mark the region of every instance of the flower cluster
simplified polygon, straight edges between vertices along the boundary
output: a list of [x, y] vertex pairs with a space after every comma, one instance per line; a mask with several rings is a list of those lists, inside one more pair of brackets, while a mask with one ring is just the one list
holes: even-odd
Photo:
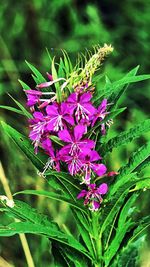
[[79, 199], [85, 197], [84, 205], [89, 205], [89, 209], [92, 211], [97, 211], [100, 207], [101, 202], [103, 201], [102, 196], [106, 194], [108, 190], [108, 187], [106, 183], [101, 184], [99, 187], [96, 188], [96, 184], [89, 184], [88, 187], [88, 191], [86, 190], [82, 190], [77, 197]]
[[[95, 149], [96, 142], [86, 137], [90, 127], [94, 127], [97, 121], [101, 121], [101, 132], [103, 136], [105, 133], [105, 123], [102, 122], [108, 113], [107, 111], [107, 99], [104, 99], [97, 109], [92, 103], [92, 93], [87, 90], [88, 85], [84, 91], [83, 87], [70, 94], [69, 96], [60, 103], [58, 103], [55, 93], [50, 91], [48, 92], [41, 89], [48, 87], [61, 80], [62, 79], [53, 80], [52, 76], [48, 75], [49, 80], [51, 81], [40, 84], [33, 90], [25, 90], [27, 97], [27, 105], [31, 110], [33, 114], [33, 118], [29, 120], [30, 133], [28, 137], [32, 140], [36, 155], [40, 146], [48, 156], [48, 160], [41, 175], [44, 175], [45, 171], [50, 168], [59, 172], [61, 169], [67, 168], [69, 172], [72, 176], [76, 176], [80, 179], [80, 183], [88, 187], [88, 191], [83, 189], [77, 198], [85, 197], [84, 205], [89, 205], [90, 210], [98, 210], [102, 201], [102, 195], [106, 194], [107, 190], [107, 185], [103, 183], [97, 189], [95, 184], [91, 183], [98, 177], [106, 175], [107, 167], [101, 162], [102, 158]], [[64, 146], [59, 147], [51, 140], [51, 136], [56, 136]]]

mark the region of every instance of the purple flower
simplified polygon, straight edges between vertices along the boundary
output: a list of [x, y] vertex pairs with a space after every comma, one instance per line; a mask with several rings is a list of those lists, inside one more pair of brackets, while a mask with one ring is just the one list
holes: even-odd
[[44, 168], [44, 170], [42, 174], [44, 174], [46, 170], [50, 168], [51, 170], [51, 168], [59, 172], [60, 172], [60, 164], [59, 160], [60, 160], [58, 152], [56, 150], [56, 154], [55, 156], [54, 148], [53, 148], [51, 140], [48, 138], [44, 139], [41, 143], [41, 147], [42, 146], [46, 153], [47, 154], [49, 155], [49, 158]]
[[49, 119], [48, 123], [47, 128], [49, 131], [53, 131], [58, 132], [60, 130], [62, 130], [67, 127], [66, 126], [67, 123], [72, 126], [73, 124], [74, 126], [74, 120], [72, 115], [71, 117], [71, 114], [66, 103], [64, 102], [60, 103], [62, 104], [54, 103], [51, 105], [47, 105], [46, 111], [49, 117]]
[[[97, 113], [94, 115], [92, 123], [92, 127], [93, 127], [98, 119], [101, 121], [102, 121], [109, 112], [106, 112], [107, 104], [108, 106], [107, 101], [107, 99], [104, 99], [100, 105], [97, 110]], [[102, 134], [104, 135], [106, 132], [105, 128], [105, 124], [103, 123], [101, 126]]]
[[107, 193], [108, 189], [108, 187], [106, 183], [102, 183], [98, 188], [96, 188], [96, 184], [89, 184], [88, 187], [88, 192], [87, 190], [83, 190], [79, 193], [77, 197], [78, 199], [83, 198], [85, 198], [84, 203], [84, 205], [89, 205], [89, 209], [92, 211], [97, 211], [100, 207], [100, 205], [103, 200], [102, 195], [105, 195]]
[[81, 95], [82, 94], [73, 93], [68, 97], [67, 101], [68, 105], [75, 113], [76, 122], [78, 122], [82, 119], [89, 121], [96, 111], [97, 110], [93, 107], [91, 102], [90, 101], [92, 97], [91, 93], [87, 92], [88, 93], [84, 93]]
[[65, 155], [61, 154], [60, 153], [60, 157], [61, 161], [62, 161], [66, 162], [68, 166], [68, 170], [69, 172], [72, 176], [77, 174], [77, 173], [81, 171], [83, 164], [80, 152], [79, 154], [76, 153], [75, 155], [63, 154]]
[[91, 171], [93, 171], [99, 176], [101, 176], [105, 174], [107, 169], [106, 170], [106, 166], [103, 164], [97, 164], [94, 162], [101, 159], [101, 158], [99, 154], [95, 151], [89, 151], [91, 152], [87, 155], [82, 154], [84, 155], [82, 155], [83, 163], [83, 171], [85, 172], [85, 176], [83, 180], [83, 183], [90, 184], [91, 176]]
[[58, 135], [61, 140], [69, 144], [65, 146], [60, 150], [60, 154], [65, 154], [76, 155], [76, 153], [83, 152], [85, 153], [86, 149], [90, 149], [94, 147], [95, 146], [95, 142], [93, 140], [87, 139], [82, 139], [83, 136], [85, 132], [85, 126], [81, 125], [76, 125], [78, 126], [75, 126], [73, 133], [68, 133], [70, 132], [66, 129], [62, 131], [59, 132]]
[[[40, 106], [38, 107], [42, 108], [49, 104], [49, 103], [53, 101], [53, 99], [54, 97], [55, 99], [55, 93], [53, 92], [42, 92], [38, 90], [24, 90], [27, 96], [27, 106], [31, 107], [34, 111], [34, 105], [38, 103]], [[45, 98], [41, 99], [41, 96], [51, 96], [53, 95], [53, 98], [47, 98]], [[42, 103], [43, 102], [45, 103]]]
[[37, 154], [38, 146], [40, 145], [42, 138], [43, 135], [47, 133], [47, 127], [46, 129], [47, 122], [45, 116], [40, 112], [34, 112], [33, 115], [34, 118], [29, 120], [30, 124], [29, 127], [30, 125], [31, 130], [29, 136], [29, 137], [33, 142], [35, 150], [35, 154]]
[[39, 102], [40, 96], [43, 94], [39, 91], [35, 90], [24, 90], [27, 96], [27, 106], [32, 107], [37, 103]]

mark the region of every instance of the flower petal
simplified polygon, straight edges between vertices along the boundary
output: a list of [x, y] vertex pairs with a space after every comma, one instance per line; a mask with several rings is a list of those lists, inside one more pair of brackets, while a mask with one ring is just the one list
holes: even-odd
[[91, 204], [92, 204], [92, 208], [89, 209], [92, 211], [97, 211], [100, 207], [100, 202], [98, 202], [94, 200], [93, 200]]
[[37, 111], [36, 110], [33, 114], [34, 118], [39, 120], [40, 121], [44, 120], [44, 117], [42, 113]]
[[106, 110], [107, 104], [107, 99], [104, 99], [101, 103], [99, 107], [98, 106], [98, 111], [102, 113]]
[[77, 200], [78, 199], [82, 198], [86, 196], [87, 192], [86, 190], [82, 190], [77, 196]]
[[82, 137], [85, 132], [86, 129], [85, 126], [78, 124], [80, 125], [75, 126], [74, 131], [74, 133], [75, 141], [79, 141]]
[[64, 115], [63, 118], [63, 119], [71, 125], [73, 126], [74, 124], [74, 118], [72, 116], [68, 115]]
[[58, 107], [55, 105], [48, 105], [46, 109], [46, 113], [50, 116], [55, 117], [53, 116], [58, 116], [59, 115], [58, 111]]
[[92, 152], [91, 150], [90, 156], [90, 160], [91, 162], [96, 161], [100, 159], [101, 159], [101, 158], [97, 151], [93, 150]]
[[54, 126], [57, 120], [57, 117], [54, 118], [48, 121], [47, 126], [47, 130], [49, 131], [53, 131], [54, 130]]
[[68, 143], [72, 143], [72, 139], [70, 133], [69, 134], [68, 130], [61, 130], [63, 131], [59, 131], [58, 136], [61, 140]]
[[74, 93], [70, 94], [70, 95], [67, 100], [68, 103], [72, 103], [76, 104], [77, 102], [77, 96], [79, 96], [75, 93]]
[[85, 146], [89, 149], [91, 149], [95, 147], [95, 141], [89, 139], [85, 139], [83, 140], [82, 140], [80, 144], [82, 145], [80, 146]]
[[30, 95], [34, 95], [41, 96], [42, 94], [42, 92], [41, 91], [33, 90], [24, 90], [27, 95], [29, 94]]
[[97, 110], [95, 108], [91, 103], [82, 103], [82, 107], [86, 114], [89, 114], [90, 116], [95, 114]]
[[96, 184], [89, 184], [88, 187], [92, 190], [94, 190], [96, 188]]
[[60, 107], [61, 113], [62, 115], [68, 113], [69, 115], [70, 112], [68, 106], [68, 104], [64, 102], [62, 102]]
[[45, 88], [50, 86], [55, 82], [51, 81], [49, 82], [45, 82], [37, 85], [37, 88]]
[[107, 193], [108, 189], [108, 185], [106, 183], [102, 183], [104, 184], [101, 184], [97, 190], [98, 194], [99, 194], [103, 195]]
[[92, 97], [92, 94], [89, 92], [85, 93], [80, 96], [80, 104], [83, 103], [89, 102]]
[[101, 176], [105, 174], [107, 170], [106, 166], [103, 164], [92, 164], [91, 168], [92, 168], [95, 173], [99, 176]]

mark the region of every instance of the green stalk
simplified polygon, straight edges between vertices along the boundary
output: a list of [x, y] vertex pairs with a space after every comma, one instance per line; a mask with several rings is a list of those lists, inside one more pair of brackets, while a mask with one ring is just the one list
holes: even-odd
[[93, 233], [93, 237], [95, 246], [96, 256], [96, 261], [94, 266], [97, 267], [102, 267], [102, 246], [101, 239], [99, 235], [99, 217], [97, 213], [95, 212], [93, 212], [92, 215], [92, 219]]

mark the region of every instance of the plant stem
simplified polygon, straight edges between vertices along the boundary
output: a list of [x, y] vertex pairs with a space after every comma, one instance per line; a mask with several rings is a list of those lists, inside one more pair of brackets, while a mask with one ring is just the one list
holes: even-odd
[[99, 218], [97, 213], [95, 212], [92, 213], [92, 218], [93, 232], [93, 236], [95, 243], [95, 247], [97, 259], [97, 262], [95, 263], [95, 267], [99, 267], [103, 266], [100, 264], [102, 264], [101, 260], [102, 256], [102, 249], [101, 238], [99, 236]]
[[[34, 263], [29, 247], [25, 234], [19, 234], [20, 239], [24, 252], [28, 266], [29, 267], [35, 267]], [[4, 189], [5, 193], [8, 198], [12, 200], [13, 198], [9, 185], [8, 181], [5, 175], [4, 170], [0, 161], [0, 179]], [[16, 219], [14, 220], [17, 222], [20, 220]]]

